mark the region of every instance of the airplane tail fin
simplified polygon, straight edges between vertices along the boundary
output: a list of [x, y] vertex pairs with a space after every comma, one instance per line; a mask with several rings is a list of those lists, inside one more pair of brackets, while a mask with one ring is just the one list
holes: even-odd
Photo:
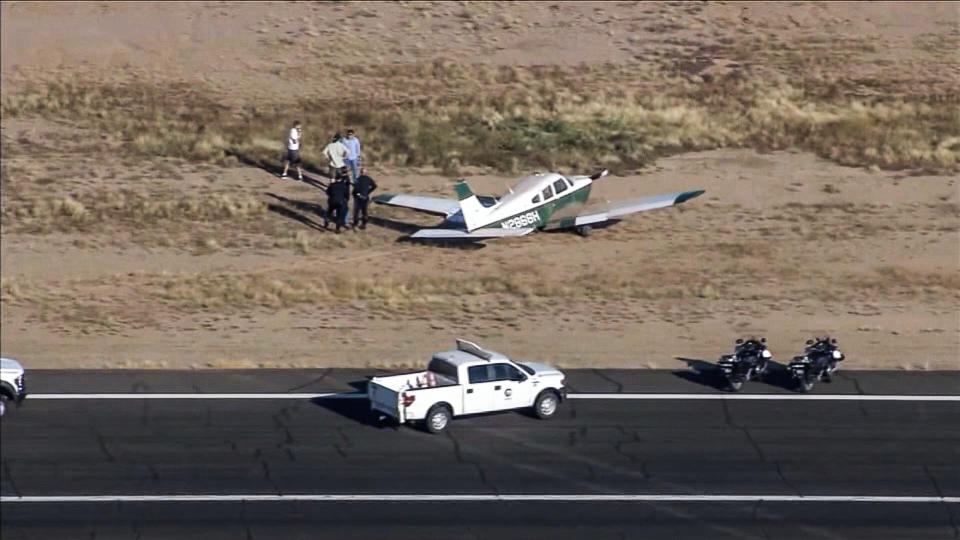
[[484, 225], [482, 217], [487, 211], [465, 181], [460, 181], [455, 187], [463, 217], [467, 230], [472, 231], [480, 226]]
[[603, 169], [603, 170], [593, 174], [589, 178], [594, 181], [599, 179], [608, 175], [609, 171], [608, 169]]

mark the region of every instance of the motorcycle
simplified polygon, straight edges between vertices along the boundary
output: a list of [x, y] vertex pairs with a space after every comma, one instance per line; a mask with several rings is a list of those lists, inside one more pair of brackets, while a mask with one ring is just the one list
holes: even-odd
[[803, 356], [796, 356], [788, 367], [797, 389], [803, 392], [810, 392], [817, 381], [830, 382], [832, 373], [838, 368], [838, 362], [843, 361], [845, 357], [838, 347], [836, 339], [826, 336], [822, 338], [816, 337], [807, 341]]
[[734, 354], [721, 356], [718, 362], [719, 367], [732, 391], [739, 391], [744, 383], [752, 379], [759, 379], [767, 370], [769, 361], [773, 356], [767, 347], [765, 338], [756, 339], [752, 337], [746, 340], [742, 339], [736, 339]]

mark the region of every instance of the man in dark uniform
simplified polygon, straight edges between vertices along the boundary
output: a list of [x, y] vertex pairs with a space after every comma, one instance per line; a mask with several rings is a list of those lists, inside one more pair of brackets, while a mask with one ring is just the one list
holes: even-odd
[[326, 215], [324, 217], [324, 228], [328, 228], [328, 222], [332, 216], [336, 225], [336, 232], [340, 233], [342, 227], [346, 227], [346, 215], [350, 190], [349, 180], [346, 175], [338, 174], [336, 179], [329, 184], [326, 191], [328, 198], [328, 206]]
[[360, 174], [357, 178], [353, 189], [354, 209], [352, 227], [356, 228], [361, 215], [363, 215], [362, 220], [361, 229], [365, 229], [368, 219], [368, 206], [371, 193], [377, 188], [376, 182], [368, 175], [365, 167], [360, 167]]

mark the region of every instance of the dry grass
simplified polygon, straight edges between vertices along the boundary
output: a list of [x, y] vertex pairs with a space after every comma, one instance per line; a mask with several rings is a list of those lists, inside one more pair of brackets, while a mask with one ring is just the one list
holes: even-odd
[[383, 279], [363, 278], [345, 273], [319, 276], [315, 274], [235, 273], [207, 273], [188, 275], [138, 275], [112, 278], [109, 282], [98, 280], [38, 285], [23, 279], [3, 279], [0, 285], [4, 304], [31, 304], [41, 307], [77, 303], [74, 312], [119, 301], [103, 296], [102, 290], [109, 285], [113, 295], [136, 290], [139, 298], [179, 311], [230, 311], [254, 308], [283, 309], [303, 305], [325, 305], [332, 301], [358, 302], [372, 308], [395, 312], [422, 313], [419, 308], [429, 308], [429, 313], [440, 311], [492, 312], [511, 307], [522, 308], [558, 300], [721, 298], [726, 287], [709, 280], [690, 282], [667, 273], [654, 279], [583, 274], [562, 285], [540, 279], [534, 274], [507, 273], [479, 276], [467, 282], [453, 277], [413, 277], [406, 279]]
[[197, 222], [242, 221], [258, 218], [266, 214], [266, 203], [250, 195], [234, 196], [223, 194], [206, 197], [182, 197], [176, 200], [165, 200], [129, 191], [110, 190], [93, 193], [77, 199], [70, 197], [33, 200], [5, 200], [2, 210], [2, 223], [5, 228], [33, 232], [88, 230], [111, 224], [123, 224], [137, 228], [161, 226], [168, 221]]
[[852, 285], [856, 287], [885, 293], [896, 292], [906, 292], [914, 294], [948, 294], [960, 298], [960, 271], [954, 270], [943, 273], [920, 271], [899, 266], [881, 266], [874, 269], [874, 274], [851, 277]]
[[[357, 129], [366, 144], [368, 162], [398, 166], [434, 166], [454, 175], [461, 165], [491, 166], [503, 171], [541, 167], [587, 168], [598, 164], [633, 168], [667, 153], [746, 145], [764, 149], [803, 148], [843, 164], [892, 168], [922, 168], [939, 172], [960, 171], [960, 110], [950, 101], [859, 99], [842, 94], [822, 96], [817, 85], [772, 81], [740, 71], [707, 81], [656, 73], [632, 73], [626, 68], [603, 66], [576, 69], [467, 66], [445, 61], [396, 67], [359, 67], [356, 75], [386, 81], [372, 92], [349, 100], [308, 95], [299, 103], [241, 107], [232, 111], [206, 97], [200, 89], [183, 86], [156, 88], [146, 85], [108, 86], [91, 83], [50, 84], [3, 97], [2, 114], [10, 117], [35, 115], [63, 119], [121, 136], [128, 148], [139, 154], [222, 162], [231, 158], [247, 162], [278, 163], [289, 110], [302, 110], [308, 138], [303, 153], [307, 167], [324, 163], [319, 154], [328, 134], [312, 131], [348, 125]], [[631, 74], [646, 80], [661, 76], [662, 91], [630, 87]]]
[[406, 280], [357, 278], [347, 275], [316, 277], [259, 275], [215, 274], [175, 277], [161, 280], [159, 297], [174, 307], [190, 310], [208, 310], [260, 307], [278, 309], [303, 304], [321, 305], [334, 300], [358, 301], [388, 311], [415, 311], [419, 308], [469, 310], [485, 303], [469, 299], [493, 296], [509, 302], [518, 302], [518, 306], [535, 305], [544, 300], [603, 298], [659, 299], [664, 298], [719, 298], [722, 287], [708, 282], [703, 283], [654, 286], [640, 280], [621, 278], [601, 278], [591, 275], [578, 276], [567, 285], [557, 285], [546, 281], [514, 274], [479, 276], [467, 282], [454, 278], [432, 277], [417, 277]]

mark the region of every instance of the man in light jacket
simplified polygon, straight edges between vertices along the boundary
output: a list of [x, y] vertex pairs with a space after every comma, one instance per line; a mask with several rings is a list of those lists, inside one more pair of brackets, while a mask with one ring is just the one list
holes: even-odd
[[323, 152], [329, 161], [329, 179], [334, 180], [338, 171], [345, 166], [345, 161], [349, 154], [349, 149], [341, 142], [342, 136], [337, 132], [332, 138], [331, 142], [326, 146]]
[[353, 129], [348, 129], [346, 138], [341, 141], [347, 148], [349, 152], [348, 156], [345, 160], [346, 164], [350, 171], [351, 175], [351, 182], [355, 183], [358, 177], [359, 160], [361, 159], [361, 145], [359, 140], [355, 135]]

